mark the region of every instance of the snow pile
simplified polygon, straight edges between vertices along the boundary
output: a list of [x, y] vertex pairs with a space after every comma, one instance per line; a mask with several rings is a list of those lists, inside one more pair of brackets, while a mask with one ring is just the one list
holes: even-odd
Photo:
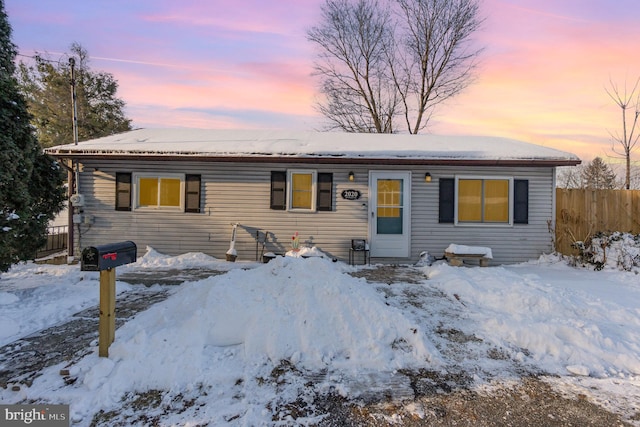
[[587, 243], [579, 241], [574, 244], [580, 253], [576, 261], [580, 263], [585, 263], [594, 265], [596, 269], [619, 269], [630, 271], [640, 266], [640, 235], [635, 235], [627, 233], [614, 232], [612, 233], [598, 233]]
[[474, 246], [470, 246], [455, 244], [451, 244], [445, 249], [445, 253], [449, 253], [457, 255], [481, 255], [487, 258], [493, 259], [492, 252], [491, 248], [486, 247]]
[[211, 267], [215, 265], [216, 269], [226, 264], [211, 256], [198, 252], [192, 252], [173, 257], [168, 255], [163, 254], [151, 247], [147, 246], [146, 251], [144, 256], [139, 258], [136, 263], [123, 266], [118, 268], [118, 271], [123, 271], [140, 269], [178, 269], [201, 268]]
[[640, 375], [640, 283], [637, 276], [619, 272], [597, 272], [587, 276], [564, 264], [542, 267], [532, 264], [484, 269], [453, 268], [445, 264], [437, 264], [428, 273], [431, 284], [444, 292], [459, 299], [466, 306], [467, 322], [473, 324], [476, 336], [498, 347], [510, 349], [515, 359], [531, 363], [546, 372], [561, 375], [588, 375], [601, 378]]
[[[387, 308], [381, 295], [361, 280], [346, 276], [335, 269], [330, 261], [317, 258], [302, 260], [286, 257], [278, 257], [269, 263], [248, 271], [236, 270], [224, 275], [186, 284], [169, 300], [158, 304], [138, 316], [135, 323], [126, 325], [118, 331], [118, 341], [111, 346], [110, 357], [114, 364], [107, 366], [111, 380], [116, 384], [127, 384], [136, 377], [147, 387], [169, 388], [177, 385], [186, 386], [200, 380], [210, 364], [208, 353], [212, 347], [242, 346], [242, 358], [245, 364], [260, 364], [266, 361], [276, 364], [285, 359], [304, 369], [323, 369], [330, 365], [356, 369], [391, 369], [412, 365], [421, 365], [434, 359], [432, 346], [424, 335], [412, 332], [418, 327], [406, 319], [400, 311]], [[104, 367], [91, 368], [87, 375], [93, 378], [104, 376]], [[398, 342], [408, 343], [403, 351], [394, 351], [392, 345]], [[143, 356], [150, 353], [157, 355], [151, 359]]]
[[318, 257], [325, 258], [329, 259], [328, 255], [327, 255], [316, 247], [302, 247], [297, 250], [293, 250], [286, 252], [285, 256], [290, 257], [301, 258]]

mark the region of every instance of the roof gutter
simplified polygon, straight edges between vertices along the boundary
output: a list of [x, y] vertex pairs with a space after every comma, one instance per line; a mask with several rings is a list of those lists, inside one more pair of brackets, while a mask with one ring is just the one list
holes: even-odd
[[575, 166], [581, 163], [581, 159], [549, 159], [545, 158], [519, 159], [435, 159], [408, 157], [394, 157], [390, 158], [370, 157], [315, 156], [250, 155], [242, 156], [216, 156], [197, 154], [170, 154], [164, 155], [140, 153], [122, 153], [112, 154], [78, 153], [70, 151], [49, 151], [48, 154], [57, 158], [75, 160], [126, 160], [171, 161], [186, 162], [190, 161], [211, 162], [268, 163], [326, 164], [356, 164], [379, 165], [420, 165], [483, 166], [518, 166], [525, 167], [548, 166]]

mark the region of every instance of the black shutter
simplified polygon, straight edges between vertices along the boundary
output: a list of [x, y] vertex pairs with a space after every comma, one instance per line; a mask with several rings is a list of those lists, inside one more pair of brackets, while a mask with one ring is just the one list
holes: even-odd
[[115, 206], [115, 210], [122, 211], [131, 211], [132, 203], [132, 187], [131, 189], [132, 181], [132, 174], [128, 173], [116, 172], [116, 183]]
[[271, 171], [271, 189], [270, 204], [270, 208], [274, 210], [286, 210], [286, 172], [280, 171]]
[[439, 178], [439, 223], [454, 223], [455, 201], [455, 178]]
[[185, 212], [201, 213], [200, 207], [201, 199], [201, 175], [191, 174], [187, 174], [185, 177]]
[[332, 211], [332, 189], [333, 173], [317, 173], [317, 201], [316, 206], [318, 211]]
[[519, 224], [528, 224], [528, 180], [519, 180], [515, 179], [514, 182], [514, 223]]

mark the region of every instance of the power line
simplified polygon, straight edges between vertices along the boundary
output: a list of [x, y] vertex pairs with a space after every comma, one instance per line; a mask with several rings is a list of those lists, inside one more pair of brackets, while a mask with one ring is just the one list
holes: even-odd
[[54, 60], [48, 59], [40, 55], [26, 55], [18, 53], [17, 52], [16, 56], [33, 59], [34, 60], [47, 62], [52, 63], [60, 64], [61, 60], [62, 59], [56, 60]]

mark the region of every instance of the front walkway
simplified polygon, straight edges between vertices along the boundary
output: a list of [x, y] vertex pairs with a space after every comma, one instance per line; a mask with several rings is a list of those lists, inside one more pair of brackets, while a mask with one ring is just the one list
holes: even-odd
[[372, 268], [364, 268], [349, 274], [355, 277], [364, 277], [368, 282], [375, 283], [384, 283], [388, 284], [397, 283], [403, 283], [418, 284], [428, 279], [423, 272], [417, 268], [406, 265], [378, 265]]

